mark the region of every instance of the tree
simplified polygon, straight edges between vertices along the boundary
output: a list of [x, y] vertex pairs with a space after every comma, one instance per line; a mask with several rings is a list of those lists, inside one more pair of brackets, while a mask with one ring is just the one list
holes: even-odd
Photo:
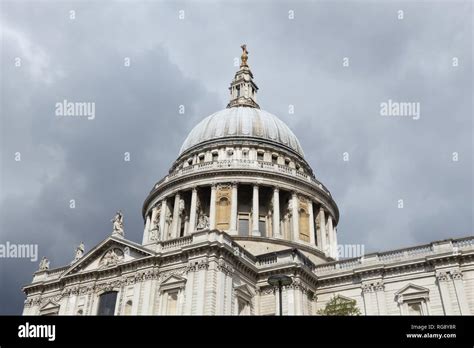
[[362, 313], [356, 305], [356, 301], [346, 298], [345, 298], [338, 295], [333, 297], [326, 305], [325, 308], [317, 311], [318, 315], [339, 316], [356, 316]]

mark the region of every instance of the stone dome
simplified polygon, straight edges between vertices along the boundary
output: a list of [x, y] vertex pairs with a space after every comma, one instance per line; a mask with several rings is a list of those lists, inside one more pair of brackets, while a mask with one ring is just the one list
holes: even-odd
[[218, 139], [227, 138], [249, 138], [262, 139], [269, 142], [272, 142], [292, 150], [302, 157], [304, 157], [303, 151], [298, 139], [285, 123], [275, 116], [261, 109], [249, 107], [232, 107], [217, 112], [209, 116], [203, 120], [193, 128], [185, 140], [181, 148], [180, 153], [181, 154], [197, 145]]

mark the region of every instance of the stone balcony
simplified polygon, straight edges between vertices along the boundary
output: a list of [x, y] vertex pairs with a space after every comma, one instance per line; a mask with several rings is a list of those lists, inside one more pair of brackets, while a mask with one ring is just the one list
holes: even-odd
[[328, 189], [314, 177], [301, 171], [283, 164], [276, 164], [269, 162], [257, 160], [237, 159], [232, 160], [210, 161], [187, 166], [180, 169], [176, 170], [165, 177], [155, 184], [154, 189], [157, 189], [161, 184], [170, 182], [176, 179], [202, 172], [214, 171], [214, 172], [246, 169], [255, 172], [270, 173], [275, 174], [281, 174], [295, 178], [304, 182], [308, 182], [316, 186], [329, 196], [331, 195]]

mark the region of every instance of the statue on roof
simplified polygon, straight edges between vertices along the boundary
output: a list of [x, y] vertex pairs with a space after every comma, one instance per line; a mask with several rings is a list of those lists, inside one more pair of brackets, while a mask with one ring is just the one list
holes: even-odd
[[111, 221], [112, 223], [113, 221], [113, 234], [115, 234], [119, 235], [123, 237], [124, 236], [123, 221], [123, 215], [121, 211], [118, 211], [114, 217]]
[[247, 62], [248, 58], [248, 54], [249, 52], [247, 51], [246, 44], [242, 44], [241, 47], [243, 51], [241, 58], [241, 63], [240, 67], [248, 67]]

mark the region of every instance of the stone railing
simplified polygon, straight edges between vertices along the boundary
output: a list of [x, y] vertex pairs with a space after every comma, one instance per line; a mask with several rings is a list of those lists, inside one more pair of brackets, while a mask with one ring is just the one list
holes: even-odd
[[328, 195], [330, 196], [329, 190], [320, 182], [312, 176], [294, 168], [288, 166], [264, 161], [243, 159], [237, 160], [232, 160], [210, 161], [187, 166], [177, 170], [171, 173], [154, 185], [155, 189], [163, 183], [183, 176], [206, 171], [224, 169], [243, 169], [247, 168], [252, 170], [283, 174], [297, 178], [301, 180], [310, 182], [316, 185]]
[[161, 250], [165, 250], [179, 248], [183, 247], [183, 246], [192, 244], [193, 240], [193, 236], [186, 236], [181, 238], [173, 239], [168, 241], [164, 241], [160, 243], [161, 245]]
[[369, 265], [382, 265], [411, 259], [428, 257], [432, 255], [447, 253], [455, 253], [460, 250], [474, 247], [474, 237], [464, 237], [466, 238], [453, 239], [433, 242], [429, 244], [402, 249], [384, 252], [368, 254], [361, 257], [343, 260], [315, 266], [315, 273], [319, 275], [332, 272], [341, 272]]
[[256, 264], [261, 268], [272, 267], [275, 265], [300, 264], [312, 271], [316, 268], [313, 262], [303, 254], [297, 250], [288, 249], [267, 254], [260, 255], [256, 257]]
[[34, 273], [33, 282], [39, 281], [43, 281], [57, 278], [65, 271], [71, 266], [69, 265], [58, 268], [45, 270], [43, 271], [39, 271], [39, 270]]

